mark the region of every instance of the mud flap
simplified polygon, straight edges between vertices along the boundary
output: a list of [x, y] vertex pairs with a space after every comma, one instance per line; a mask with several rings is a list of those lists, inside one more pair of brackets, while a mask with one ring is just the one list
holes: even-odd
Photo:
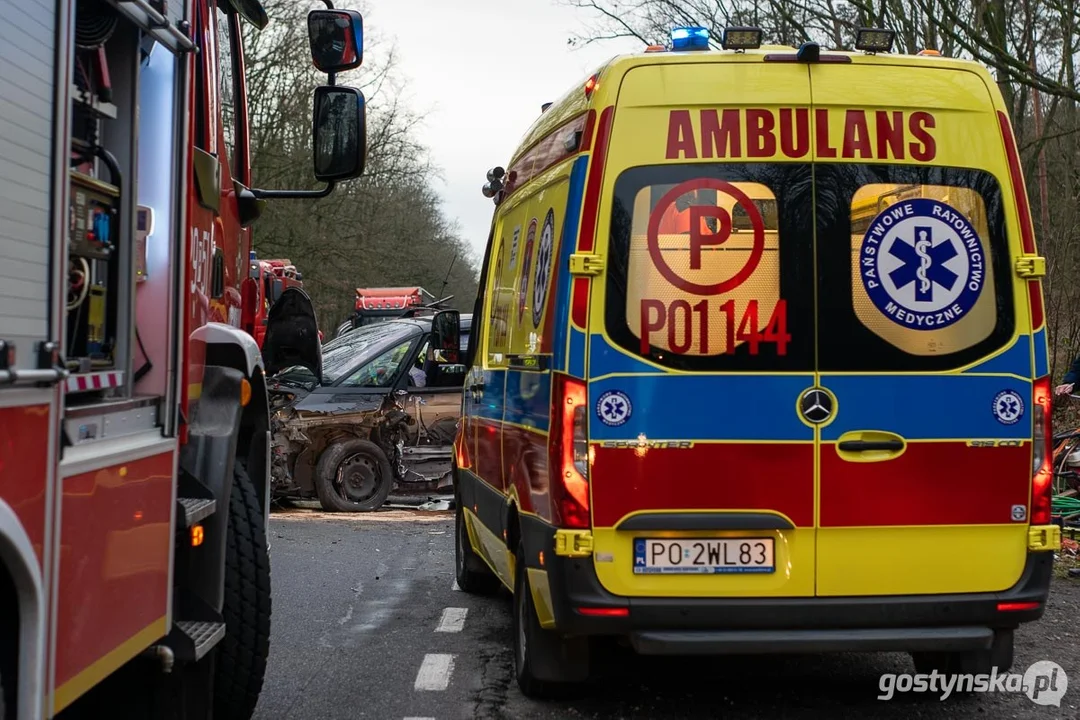
[[[188, 429], [189, 440], [181, 449], [179, 461], [181, 471], [178, 492], [179, 497], [213, 497], [216, 502], [216, 511], [200, 522], [204, 529], [204, 542], [199, 549], [197, 566], [178, 562], [175, 583], [178, 589], [192, 593], [213, 613], [220, 613], [223, 604], [226, 527], [242, 407], [239, 401], [244, 373], [233, 368], [209, 365], [204, 368], [201, 394], [190, 413]], [[177, 607], [177, 616], [204, 619], [195, 607]]]

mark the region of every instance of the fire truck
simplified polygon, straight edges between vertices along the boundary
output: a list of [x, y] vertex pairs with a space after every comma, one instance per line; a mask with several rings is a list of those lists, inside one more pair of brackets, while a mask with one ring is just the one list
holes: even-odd
[[269, 310], [282, 296], [285, 290], [291, 287], [303, 288], [303, 276], [289, 259], [275, 259], [265, 260], [257, 258], [254, 249], [250, 253], [249, 276], [242, 285], [242, 305], [241, 328], [246, 332], [252, 335], [259, 347], [263, 348]]
[[421, 287], [387, 287], [383, 288], [355, 288], [355, 304], [353, 312], [337, 329], [336, 336], [351, 329], [401, 316], [403, 312], [410, 308], [421, 307], [424, 303], [425, 294], [434, 301], [435, 297]]
[[340, 183], [363, 174], [366, 150], [365, 102], [360, 90], [336, 84], [336, 74], [362, 65], [363, 19], [356, 11], [335, 10], [329, 1], [307, 16], [312, 62], [328, 81], [314, 90], [312, 127], [315, 190], [265, 190], [252, 187], [244, 39], [270, 22], [258, 0], [56, 0], [52, 3], [0, 0], [0, 342], [0, 719], [48, 717], [251, 718], [262, 687], [269, 649], [272, 605], [267, 535], [270, 444], [266, 378], [285, 366], [304, 365], [321, 374], [321, 354], [312, 304], [302, 289], [288, 288], [270, 311], [263, 349], [240, 328], [251, 228], [268, 201], [325, 197]]

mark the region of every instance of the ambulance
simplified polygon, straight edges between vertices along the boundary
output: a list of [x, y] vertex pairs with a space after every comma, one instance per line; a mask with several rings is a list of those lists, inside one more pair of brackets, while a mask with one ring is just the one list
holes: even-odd
[[507, 167], [490, 170], [484, 192], [496, 205], [478, 294], [455, 462], [457, 583], [469, 593], [512, 590], [516, 679], [527, 696], [551, 696], [589, 678], [594, 640], [611, 637], [646, 655], [896, 651], [910, 654], [919, 672], [1005, 672], [1012, 664], [1014, 629], [1043, 616], [1060, 531], [1050, 518], [1050, 381], [1041, 283], [1046, 261], [1037, 252], [1016, 141], [996, 81], [982, 65], [929, 53], [894, 55], [892, 32], [863, 28], [852, 51], [762, 45], [758, 28], [728, 28], [715, 49], [705, 28], [679, 28], [668, 45], [615, 58], [542, 111]]

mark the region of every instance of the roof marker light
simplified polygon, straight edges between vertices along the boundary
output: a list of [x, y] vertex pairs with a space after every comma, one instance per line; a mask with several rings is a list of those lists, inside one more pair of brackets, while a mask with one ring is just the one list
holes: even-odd
[[758, 49], [761, 45], [763, 32], [760, 28], [752, 27], [725, 27], [723, 35], [721, 45], [726, 50], [743, 51], [747, 49]]
[[584, 86], [584, 90], [586, 98], [590, 98], [592, 94], [596, 88], [598, 84], [598, 75], [594, 74], [587, 80]]
[[892, 30], [873, 28], [858, 28], [856, 35], [855, 49], [872, 54], [879, 52], [889, 52], [892, 48], [896, 33]]
[[709, 34], [708, 29], [698, 26], [693, 27], [685, 27], [675, 28], [672, 32], [671, 36], [672, 42], [672, 50], [676, 51], [689, 50], [707, 50], [709, 47]]

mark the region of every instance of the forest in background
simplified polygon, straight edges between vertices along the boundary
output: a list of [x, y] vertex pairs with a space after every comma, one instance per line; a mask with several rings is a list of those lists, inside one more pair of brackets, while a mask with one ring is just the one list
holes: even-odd
[[[1080, 193], [1080, 122], [1076, 56], [1080, 43], [1080, 11], [1077, 0], [559, 0], [582, 10], [586, 28], [570, 40], [570, 46], [630, 36], [645, 44], [667, 44], [673, 27], [700, 25], [709, 28], [713, 44], [718, 47], [724, 26], [748, 25], [763, 28], [766, 43], [797, 46], [812, 39], [824, 48], [852, 49], [857, 27], [887, 28], [896, 31], [895, 52], [916, 53], [924, 49], [939, 50], [943, 55], [977, 60], [993, 71], [1010, 112], [1022, 157], [1040, 254], [1048, 260], [1044, 288], [1054, 384], [1058, 382], [1080, 349], [1080, 258], [1078, 197]], [[1064, 400], [1057, 403], [1060, 410], [1074, 415], [1080, 403]]]
[[[366, 26], [364, 62], [360, 68], [337, 75], [336, 83], [361, 88], [367, 99], [368, 152], [364, 176], [338, 185], [330, 196], [316, 200], [282, 200], [269, 203], [254, 229], [254, 248], [261, 258], [288, 258], [297, 266], [316, 308], [320, 327], [328, 338], [352, 308], [356, 287], [419, 285], [439, 297], [455, 295], [449, 305], [470, 313], [476, 294], [479, 260], [457, 226], [445, 217], [434, 181], [439, 173], [415, 134], [423, 116], [399, 101], [402, 80], [396, 72], [393, 47]], [[327, 81], [312, 65], [307, 33], [306, 13], [319, 5], [288, 0], [265, 0], [264, 6], [272, 22], [261, 32], [244, 23], [253, 177], [256, 187], [310, 189], [322, 187], [312, 177], [311, 133], [313, 88]], [[363, 11], [363, 4], [343, 2], [335, 6]]]

